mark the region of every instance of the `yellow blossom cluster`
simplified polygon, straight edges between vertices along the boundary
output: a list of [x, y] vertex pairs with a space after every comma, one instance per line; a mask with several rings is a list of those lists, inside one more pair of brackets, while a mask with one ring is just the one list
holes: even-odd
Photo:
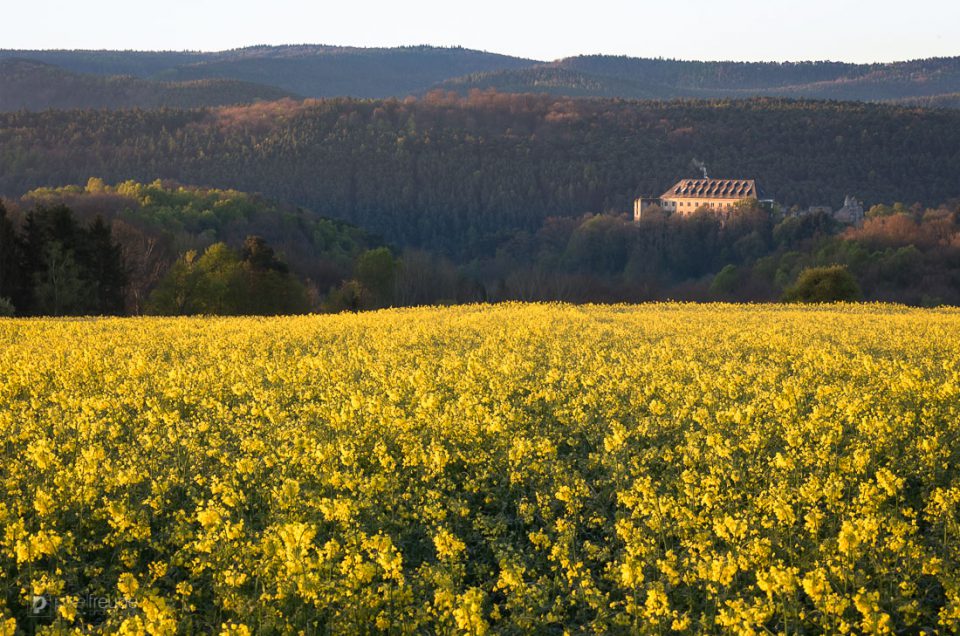
[[106, 319], [0, 319], [0, 566], [7, 592], [0, 596], [0, 633], [254, 634], [321, 633], [953, 633], [960, 628], [960, 312], [881, 305], [785, 306], [690, 305], [590, 306], [508, 304], [285, 318]]

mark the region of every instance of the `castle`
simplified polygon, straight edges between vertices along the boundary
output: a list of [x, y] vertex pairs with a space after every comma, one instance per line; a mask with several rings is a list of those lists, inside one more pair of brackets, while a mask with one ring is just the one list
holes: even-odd
[[703, 208], [722, 213], [731, 211], [735, 204], [745, 199], [754, 199], [763, 200], [763, 196], [755, 180], [739, 179], [723, 179], [702, 178], [698, 179], [684, 179], [678, 182], [658, 198], [639, 198], [634, 203], [634, 219], [639, 221], [645, 209], [653, 204], [665, 211], [685, 215], [691, 214], [697, 210]]

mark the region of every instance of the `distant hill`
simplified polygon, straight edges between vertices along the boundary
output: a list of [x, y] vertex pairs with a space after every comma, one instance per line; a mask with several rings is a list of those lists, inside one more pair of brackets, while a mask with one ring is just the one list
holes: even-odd
[[960, 109], [960, 92], [924, 97], [903, 98], [892, 100], [887, 100], [888, 102], [908, 106], [913, 106], [925, 108], [951, 108]]
[[353, 260], [364, 249], [382, 245], [380, 238], [341, 221], [323, 217], [303, 208], [273, 202], [258, 195], [236, 191], [186, 186], [170, 182], [141, 183], [128, 181], [111, 186], [96, 178], [90, 178], [85, 186], [70, 185], [64, 187], [35, 189], [22, 196], [14, 205], [21, 210], [28, 210], [36, 206], [68, 205], [83, 221], [90, 222], [100, 215], [116, 227], [118, 222], [137, 229], [134, 235], [152, 237], [168, 263], [180, 253], [191, 249], [201, 251], [214, 242], [222, 241], [238, 248], [249, 235], [262, 236], [283, 255], [285, 261], [300, 275], [318, 282], [324, 290], [349, 275]]
[[899, 201], [936, 205], [960, 194], [960, 111], [846, 102], [804, 101], [779, 98], [702, 101], [581, 100], [546, 96], [480, 92], [465, 98], [435, 92], [417, 100], [291, 100], [205, 110], [48, 111], [0, 113], [0, 195], [13, 197], [38, 186], [81, 183], [94, 174], [110, 182], [162, 179], [254, 192], [302, 206], [378, 234], [393, 245], [427, 247], [461, 259], [497, 244], [503, 234], [520, 229], [535, 231], [546, 217], [630, 211], [634, 197], [661, 193], [680, 178], [698, 174], [692, 159], [704, 161], [715, 178], [755, 178], [769, 195], [785, 205], [840, 205], [848, 193], [869, 204]]
[[444, 90], [451, 90], [463, 95], [472, 90], [493, 90], [504, 93], [534, 93], [573, 97], [596, 97], [638, 99], [654, 99], [679, 96], [676, 92], [656, 85], [648, 85], [626, 78], [601, 76], [551, 64], [513, 70], [503, 70], [473, 74], [446, 81], [433, 88]]
[[0, 50], [0, 59], [19, 59], [45, 63], [75, 73], [176, 82], [204, 80], [230, 80], [274, 87], [281, 93], [313, 97], [401, 98], [439, 89], [465, 94], [474, 89], [491, 89], [512, 93], [542, 93], [560, 96], [641, 99], [703, 99], [766, 96], [857, 101], [919, 100], [918, 104], [956, 107], [956, 94], [960, 92], [960, 56], [878, 64], [857, 64], [837, 62], [796, 62], [778, 63], [717, 61], [711, 62], [587, 55], [546, 62], [467, 49], [424, 46], [385, 48], [367, 48], [321, 45], [286, 45], [282, 46], [257, 46], [217, 52], [61, 51]]
[[318, 46], [300, 46], [255, 47], [220, 53], [203, 61], [179, 66], [157, 74], [157, 78], [182, 80], [218, 77], [266, 83], [310, 97], [349, 96], [363, 98], [402, 97], [423, 92], [439, 82], [451, 77], [499, 69], [524, 68], [535, 61], [460, 48], [417, 47], [369, 48]]
[[[769, 96], [860, 101], [877, 101], [921, 98], [935, 100], [960, 91], [960, 57], [941, 58], [884, 64], [855, 64], [828, 62], [775, 63], [707, 62], [600, 56], [581, 56], [520, 69], [503, 69], [456, 78], [438, 84], [437, 88], [465, 93], [473, 89], [493, 89], [502, 92], [645, 99], [703, 98], [739, 98], [757, 96]], [[954, 105], [953, 99], [943, 98], [944, 105]]]
[[58, 66], [71, 72], [104, 75], [129, 75], [144, 79], [175, 81], [229, 79], [273, 86], [285, 92], [311, 97], [349, 96], [364, 98], [401, 97], [420, 93], [449, 78], [492, 70], [522, 68], [538, 62], [531, 60], [460, 48], [429, 47], [365, 48], [318, 45], [288, 45], [284, 46], [258, 46], [212, 53], [180, 52], [0, 50], [0, 60], [13, 58], [31, 60]]
[[92, 108], [190, 108], [245, 104], [296, 97], [291, 93], [269, 86], [228, 79], [198, 80], [183, 82], [165, 82], [140, 79], [128, 76], [103, 76], [75, 73], [44, 63], [29, 60], [7, 59], [0, 61], [0, 110], [9, 111], [24, 109], [29, 110]]
[[197, 52], [171, 52], [92, 50], [0, 50], [0, 59], [21, 59], [37, 61], [56, 66], [72, 72], [109, 76], [126, 75], [142, 78], [146, 78], [178, 65], [202, 61], [213, 54]]

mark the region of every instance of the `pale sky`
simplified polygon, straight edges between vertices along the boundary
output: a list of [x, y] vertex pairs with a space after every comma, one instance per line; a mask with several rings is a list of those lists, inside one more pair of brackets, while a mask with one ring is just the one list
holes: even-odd
[[340, 2], [289, 0], [168, 0], [147, 3], [139, 0], [3, 0], [1, 48], [34, 49], [60, 48], [212, 51], [258, 44], [316, 43], [361, 46], [389, 46], [419, 44], [455, 45], [543, 60], [593, 53], [682, 59], [886, 61], [960, 55], [960, 0], [660, 0], [606, 0], [569, 1], [476, 0], [464, 3], [454, 0], [349, 0]]

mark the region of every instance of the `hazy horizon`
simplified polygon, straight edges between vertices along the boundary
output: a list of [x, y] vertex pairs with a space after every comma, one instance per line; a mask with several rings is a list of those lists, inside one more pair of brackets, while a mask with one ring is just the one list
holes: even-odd
[[960, 55], [954, 31], [960, 20], [960, 4], [939, 0], [917, 0], [908, 5], [894, 0], [878, 0], [866, 8], [853, 0], [810, 0], [801, 6], [781, 6], [759, 0], [732, 0], [722, 3], [694, 0], [660, 3], [599, 0], [588, 5], [559, 2], [514, 3], [507, 0], [490, 0], [481, 8], [429, 0], [415, 0], [402, 4], [379, 2], [348, 6], [324, 6], [292, 0], [278, 0], [269, 6], [247, 0], [229, 3], [224, 0], [169, 0], [160, 10], [113, 0], [65, 3], [60, 0], [40, 0], [8, 6], [4, 50], [224, 51], [270, 42], [270, 46], [333, 42], [330, 46], [371, 48], [426, 45], [442, 47], [457, 46], [546, 62], [576, 55], [604, 55], [691, 60], [762, 62], [832, 61], [855, 63], [878, 63]]
[[48, 52], [63, 51], [157, 53], [192, 53], [211, 54], [259, 48], [306, 47], [317, 47], [370, 50], [428, 47], [438, 49], [461, 49], [525, 59], [535, 62], [548, 63], [574, 57], [584, 57], [601, 56], [705, 62], [765, 63], [795, 63], [816, 62], [862, 64], [881, 64], [903, 62], [925, 59], [960, 57], [960, 50], [951, 55], [933, 55], [858, 61], [830, 58], [772, 59], [708, 58], [679, 57], [660, 55], [632, 55], [624, 53], [584, 51], [556, 58], [547, 59], [522, 56], [489, 48], [478, 48], [455, 44], [437, 44], [425, 42], [389, 45], [361, 45], [345, 43], [311, 42], [296, 42], [266, 43], [255, 43], [224, 48], [110, 48], [100, 47], [54, 48], [0, 47], [0, 51]]

